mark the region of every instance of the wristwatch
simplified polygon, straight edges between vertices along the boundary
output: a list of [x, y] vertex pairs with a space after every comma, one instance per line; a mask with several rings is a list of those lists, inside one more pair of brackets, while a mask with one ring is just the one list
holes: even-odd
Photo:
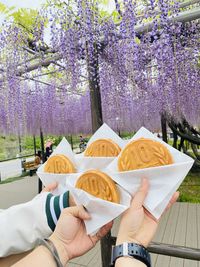
[[151, 260], [150, 255], [146, 248], [145, 247], [138, 244], [125, 242], [126, 243], [121, 244], [117, 246], [113, 246], [112, 248], [111, 265], [110, 265], [111, 267], [115, 265], [115, 261], [120, 257], [124, 257], [124, 256], [128, 257], [132, 257], [144, 263], [147, 267], [151, 267]]

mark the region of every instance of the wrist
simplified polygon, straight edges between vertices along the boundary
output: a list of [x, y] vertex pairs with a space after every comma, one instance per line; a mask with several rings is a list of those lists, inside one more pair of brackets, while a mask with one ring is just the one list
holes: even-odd
[[139, 267], [146, 267], [146, 265], [142, 262], [134, 258], [130, 257], [121, 257], [117, 259], [115, 263], [115, 267], [125, 266], [129, 267], [127, 266], [134, 266], [132, 265]]
[[63, 245], [62, 241], [57, 238], [53, 235], [48, 238], [53, 242], [53, 243], [57, 251], [61, 262], [63, 266], [65, 266], [69, 260], [69, 257], [64, 244]]

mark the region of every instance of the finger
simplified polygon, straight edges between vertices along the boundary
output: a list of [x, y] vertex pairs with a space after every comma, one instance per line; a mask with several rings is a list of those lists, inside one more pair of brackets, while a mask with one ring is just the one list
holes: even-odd
[[71, 207], [76, 206], [76, 204], [73, 197], [71, 193], [69, 191], [69, 206]]
[[66, 207], [63, 211], [64, 214], [73, 216], [74, 217], [78, 218], [82, 220], [89, 220], [91, 217], [87, 211], [86, 211], [82, 205], [78, 206], [72, 207], [67, 208]]
[[45, 187], [42, 191], [43, 192], [50, 192], [56, 189], [58, 185], [58, 183], [56, 182], [54, 182], [50, 184]]
[[133, 198], [131, 205], [131, 208], [136, 209], [137, 209], [141, 208], [143, 204], [148, 192], [149, 184], [148, 180], [145, 178], [143, 178], [139, 190], [138, 190]]
[[176, 202], [178, 198], [180, 193], [178, 191], [174, 193], [166, 208], [165, 209], [164, 213], [171, 208], [172, 205]]
[[157, 223], [159, 222], [159, 219], [156, 219], [148, 210], [144, 208], [144, 211], [147, 216], [151, 219]]
[[110, 231], [113, 225], [113, 221], [110, 222], [102, 227], [101, 228], [94, 236], [90, 236], [90, 238], [92, 242], [94, 245], [102, 238]]

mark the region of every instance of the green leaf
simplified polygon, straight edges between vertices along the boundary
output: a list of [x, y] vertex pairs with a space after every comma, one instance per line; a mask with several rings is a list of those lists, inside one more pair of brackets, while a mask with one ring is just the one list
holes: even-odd
[[16, 8], [14, 6], [10, 7], [8, 7], [2, 3], [0, 1], [0, 13], [7, 15], [8, 15]]

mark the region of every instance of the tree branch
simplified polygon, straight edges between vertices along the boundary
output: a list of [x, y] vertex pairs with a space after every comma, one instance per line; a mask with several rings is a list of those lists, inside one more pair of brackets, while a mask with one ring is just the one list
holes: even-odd
[[[19, 78], [21, 82], [23, 79], [24, 81], [29, 80], [39, 83], [49, 86], [53, 86], [51, 85], [53, 84], [39, 80], [37, 80], [33, 78], [28, 78], [28, 79], [24, 77], [21, 77]], [[70, 90], [66, 90], [66, 88], [64, 87], [55, 85], [56, 88], [62, 91], [66, 91], [65, 92], [70, 94], [71, 95], [78, 95], [82, 96], [82, 95], [81, 93], [73, 92]]]
[[181, 132], [181, 131], [176, 128], [174, 123], [172, 119], [168, 120], [170, 119], [168, 117], [167, 120], [168, 124], [172, 131], [174, 131], [177, 135], [186, 140], [187, 140], [192, 143], [198, 145], [200, 145], [200, 138], [199, 138], [195, 136], [190, 135], [186, 133]]
[[192, 149], [196, 158], [200, 161], [200, 155], [198, 151], [197, 146], [195, 144], [191, 144]]
[[118, 2], [118, 0], [115, 0], [115, 6], [117, 11], [122, 18], [123, 15], [121, 11], [120, 6]]

